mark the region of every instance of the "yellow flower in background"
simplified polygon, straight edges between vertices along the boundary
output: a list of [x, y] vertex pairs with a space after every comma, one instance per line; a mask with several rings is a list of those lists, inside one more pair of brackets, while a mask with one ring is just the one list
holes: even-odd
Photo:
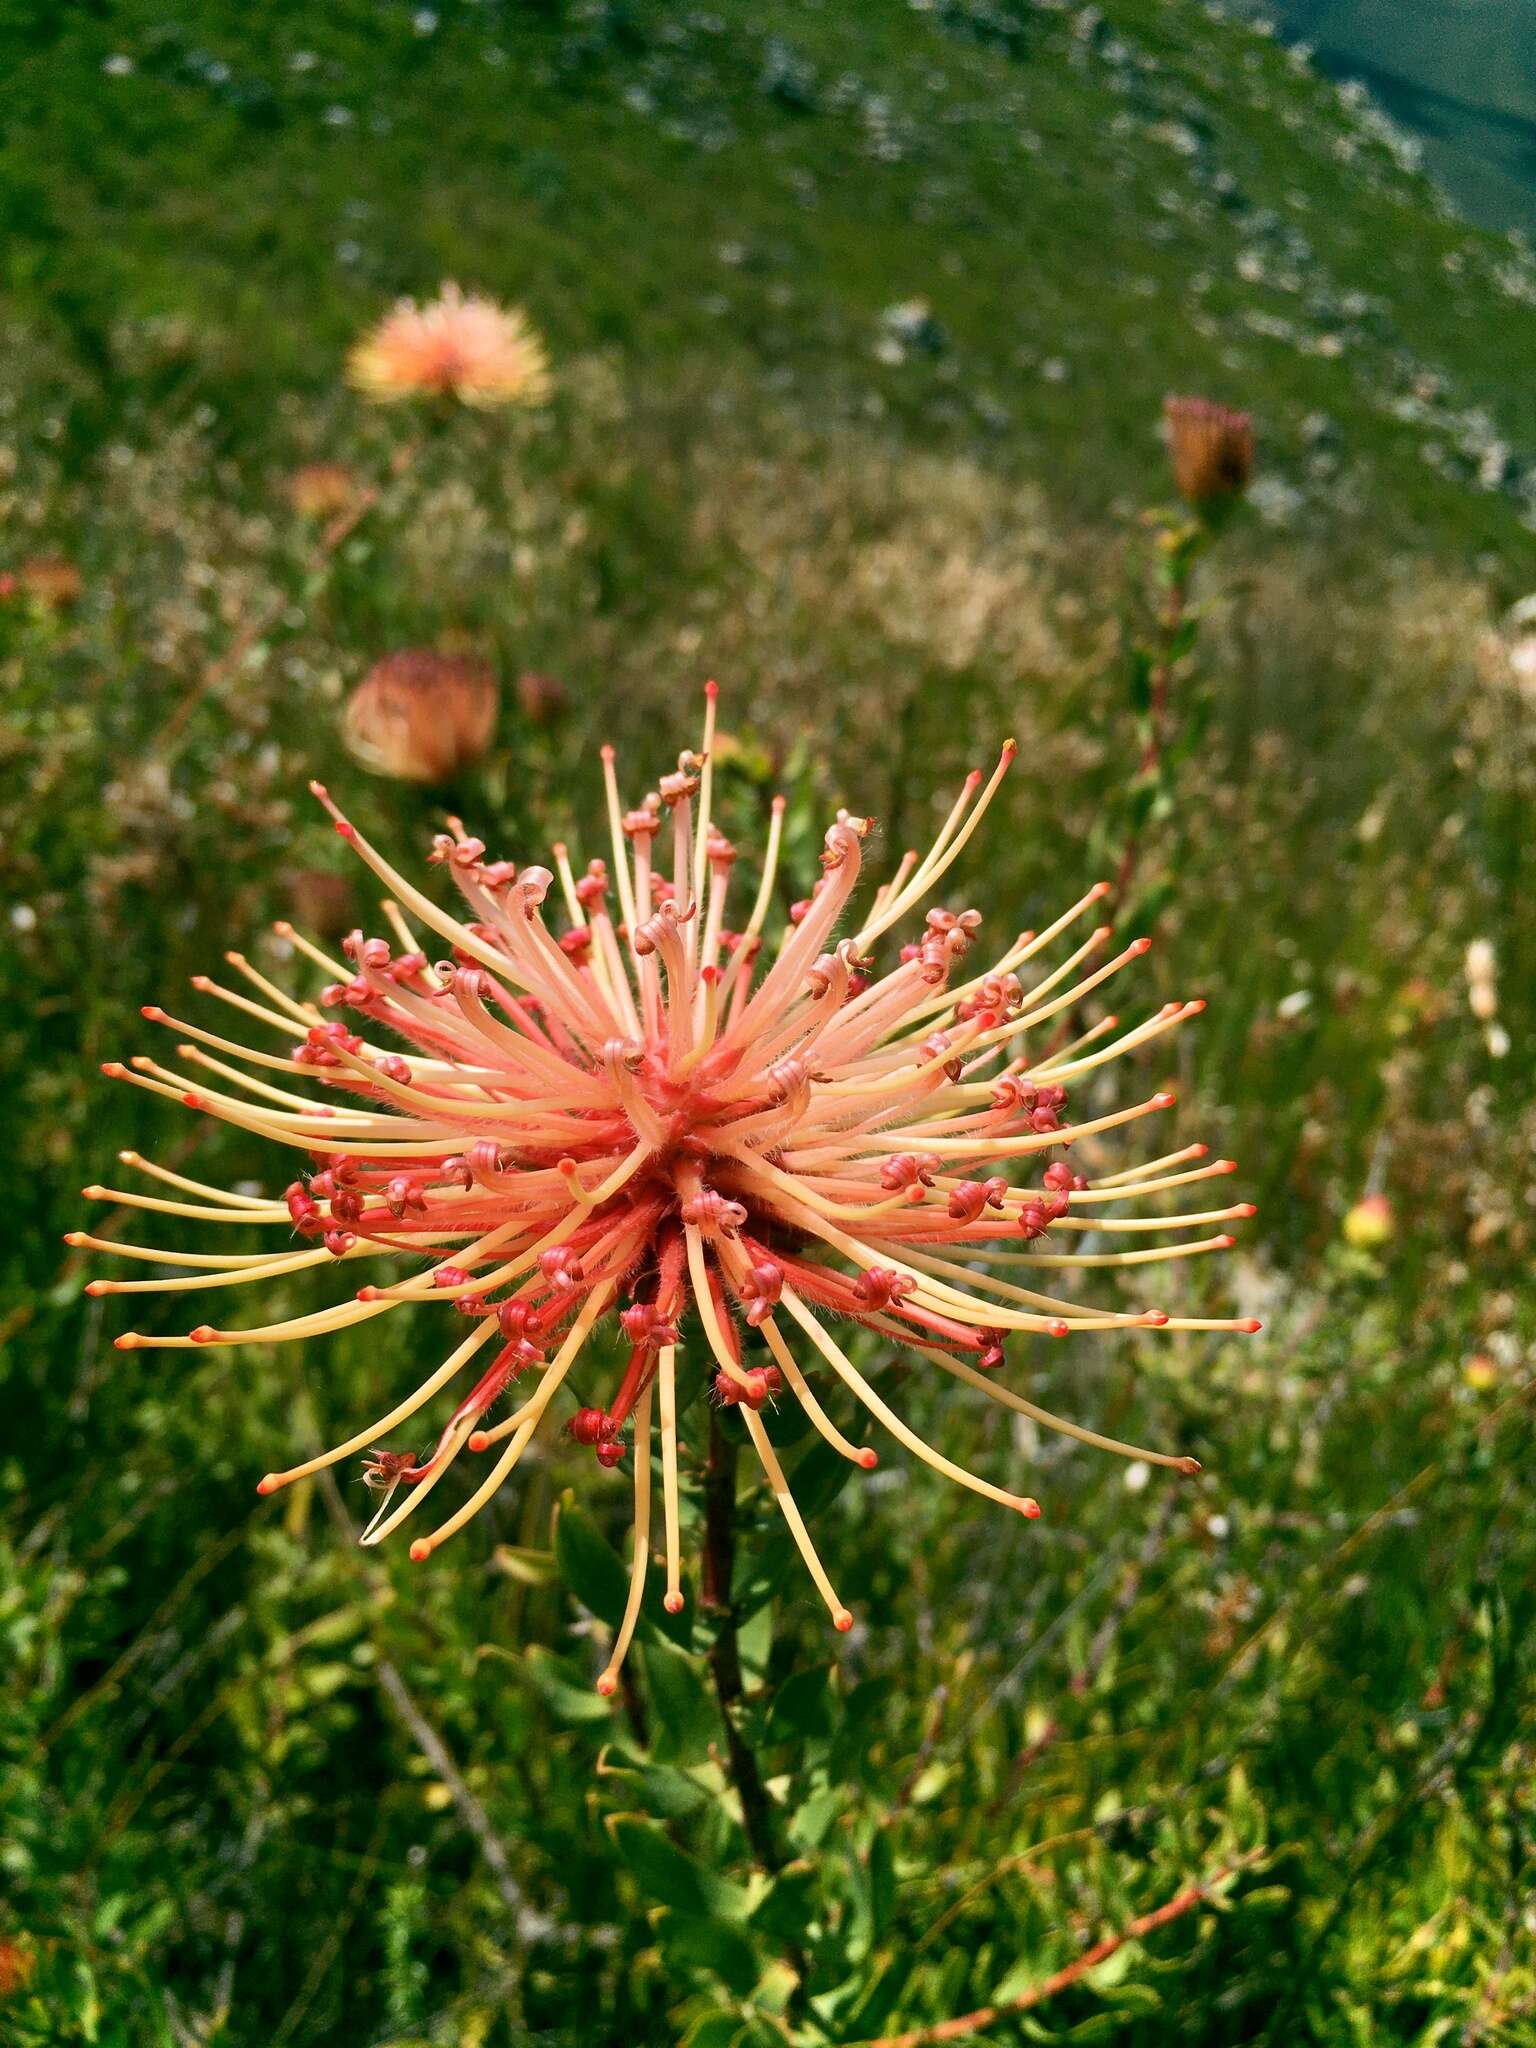
[[1395, 1216], [1390, 1202], [1384, 1194], [1367, 1194], [1344, 1217], [1341, 1234], [1353, 1249], [1368, 1251], [1378, 1250], [1395, 1235]]

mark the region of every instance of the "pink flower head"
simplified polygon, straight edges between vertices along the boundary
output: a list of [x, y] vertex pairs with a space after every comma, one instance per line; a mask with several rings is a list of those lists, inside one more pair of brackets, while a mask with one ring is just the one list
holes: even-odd
[[403, 298], [353, 349], [347, 362], [350, 382], [369, 397], [383, 403], [418, 398], [449, 398], [480, 409], [541, 403], [550, 389], [548, 357], [543, 342], [520, 309], [504, 307], [486, 297], [463, 294], [457, 285], [446, 282], [436, 299], [422, 304]]
[[[150, 1009], [180, 1036], [184, 1072], [142, 1058], [106, 1071], [287, 1147], [307, 1169], [275, 1200], [227, 1193], [125, 1154], [170, 1188], [153, 1207], [277, 1234], [273, 1250], [234, 1267], [216, 1257], [189, 1284], [256, 1284], [318, 1265], [372, 1276], [321, 1311], [245, 1328], [201, 1324], [183, 1336], [120, 1335], [123, 1349], [302, 1341], [410, 1308], [441, 1319], [448, 1353], [413, 1392], [335, 1447], [260, 1482], [264, 1494], [360, 1452], [383, 1499], [362, 1540], [375, 1543], [415, 1516], [462, 1455], [494, 1454], [477, 1484], [410, 1552], [425, 1559], [495, 1496], [557, 1404], [576, 1399], [566, 1433], [605, 1466], [632, 1465], [636, 1524], [629, 1606], [600, 1688], [610, 1693], [637, 1620], [650, 1551], [653, 1443], [659, 1447], [667, 1607], [679, 1609], [679, 1385], [704, 1378], [750, 1442], [837, 1627], [851, 1626], [801, 1518], [760, 1411], [782, 1392], [835, 1451], [867, 1470], [877, 1453], [847, 1436], [824, 1404], [860, 1407], [917, 1457], [986, 1499], [1033, 1517], [1035, 1500], [960, 1467], [926, 1443], [854, 1362], [846, 1332], [855, 1323], [1004, 1407], [1087, 1443], [1189, 1473], [1193, 1459], [1122, 1444], [1050, 1413], [1009, 1385], [1005, 1347], [1021, 1338], [1099, 1331], [1255, 1329], [1254, 1323], [1082, 1306], [1047, 1291], [1050, 1273], [1159, 1264], [1224, 1247], [1246, 1204], [1167, 1213], [1163, 1195], [1232, 1170], [1192, 1144], [1113, 1172], [1101, 1169], [1101, 1138], [1171, 1107], [1167, 1093], [1071, 1120], [1071, 1094], [1118, 1056], [1157, 1042], [1203, 1006], [1169, 1003], [1125, 1030], [1111, 1017], [1080, 1031], [1082, 1004], [1146, 946], [1138, 940], [1101, 962], [1110, 928], [1064, 938], [1107, 893], [1099, 883], [1041, 933], [1021, 935], [988, 965], [966, 964], [977, 921], [968, 914], [943, 926], [955, 943], [940, 962], [896, 940], [968, 846], [1014, 755], [969, 778], [933, 845], [859, 903], [867, 820], [844, 815], [826, 831], [821, 879], [800, 920], [759, 948], [771, 915], [784, 806], [778, 798], [746, 925], [725, 945], [733, 867], [711, 817], [715, 690], [710, 685], [702, 749], [626, 813], [605, 748], [611, 868], [592, 862], [582, 884], [563, 846], [553, 869], [494, 863], [458, 827], [433, 852], [464, 902], [457, 916], [396, 871], [316, 785], [339, 833], [387, 887], [390, 939], [351, 934], [338, 961], [287, 925], [278, 928], [324, 980], [345, 1021], [230, 955], [254, 996], [198, 981], [271, 1036], [260, 1051]], [[627, 1360], [606, 1388], [581, 1373], [584, 1346], [605, 1318], [623, 1333]], [[380, 1446], [440, 1399], [434, 1443], [421, 1455]], [[168, 1281], [92, 1282], [93, 1291], [188, 1286], [187, 1271]], [[160, 1259], [158, 1251], [77, 1238], [123, 1256]], [[1018, 998], [977, 1007], [978, 992], [1005, 984]]]

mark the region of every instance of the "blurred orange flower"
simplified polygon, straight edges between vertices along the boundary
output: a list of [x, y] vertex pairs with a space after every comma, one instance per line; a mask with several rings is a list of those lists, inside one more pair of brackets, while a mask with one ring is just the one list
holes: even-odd
[[465, 294], [448, 282], [435, 300], [422, 304], [404, 298], [352, 349], [347, 370], [354, 386], [378, 402], [393, 402], [418, 397], [454, 398], [467, 405], [485, 408], [514, 404], [538, 404], [550, 389], [548, 357], [542, 340], [520, 309], [503, 307], [487, 297]]
[[498, 687], [492, 667], [478, 656], [445, 653], [430, 649], [409, 649], [388, 655], [375, 664], [346, 703], [342, 734], [352, 755], [376, 773], [423, 784], [440, 784], [481, 756], [491, 743], [498, 713]]
[[1177, 489], [1186, 502], [1196, 507], [1241, 494], [1249, 482], [1254, 462], [1254, 438], [1251, 415], [1204, 398], [1169, 395], [1163, 402], [1164, 427]]

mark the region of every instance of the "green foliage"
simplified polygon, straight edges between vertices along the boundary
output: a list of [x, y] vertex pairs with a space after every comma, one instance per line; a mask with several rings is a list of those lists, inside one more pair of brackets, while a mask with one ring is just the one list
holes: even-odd
[[[693, 2048], [866, 2042], [1023, 1999], [1204, 1880], [1204, 1893], [976, 2041], [1523, 2043], [1534, 2011], [1530, 1257], [1533, 729], [1490, 626], [1524, 574], [1531, 308], [1525, 259], [1426, 208], [1424, 188], [1281, 51], [1178, 0], [905, 9], [518, 5], [198, 7], [194, 28], [132, 0], [111, 9], [17, 10], [5, 22], [4, 570], [61, 551], [82, 566], [80, 602], [0, 599], [0, 846], [8, 927], [0, 1040], [15, 1103], [0, 1322], [0, 2038], [21, 2048], [467, 2048], [683, 2041]], [[909, 1373], [901, 1402], [942, 1448], [1042, 1495], [1038, 1526], [961, 1499], [884, 1440], [870, 1476], [770, 1421], [858, 1629], [832, 1638], [769, 1503], [743, 1493], [734, 1589], [745, 1697], [722, 1709], [700, 1587], [673, 1618], [650, 1587], [624, 1695], [592, 1690], [626, 1594], [627, 1481], [555, 1441], [430, 1565], [355, 1548], [356, 1468], [258, 1502], [256, 1476], [386, 1410], [437, 1339], [387, 1322], [304, 1350], [115, 1353], [120, 1304], [85, 1296], [79, 1189], [132, 1147], [218, 1181], [271, 1175], [260, 1149], [100, 1079], [96, 1064], [149, 1045], [135, 1014], [240, 944], [288, 975], [265, 930], [307, 871], [341, 874], [341, 850], [302, 792], [318, 773], [405, 856], [454, 808], [519, 860], [561, 835], [596, 853], [594, 744], [619, 741], [635, 785], [685, 740], [704, 671], [726, 685], [720, 817], [751, 861], [767, 796], [786, 790], [785, 873], [803, 890], [836, 805], [873, 812], [893, 858], [1004, 729], [1022, 742], [1011, 794], [954, 879], [996, 927], [1038, 923], [1137, 835], [1138, 918], [1164, 913], [1144, 999], [1211, 998], [1195, 1043], [1140, 1070], [1241, 1165], [1261, 1215], [1224, 1275], [1176, 1274], [1164, 1299], [1200, 1314], [1232, 1288], [1270, 1324], [1258, 1344], [1114, 1337], [1020, 1357], [1042, 1401], [1121, 1437], [1191, 1449], [1206, 1472], [1179, 1484], [1013, 1428]], [[340, 352], [390, 294], [451, 274], [523, 299], [553, 339], [561, 386], [547, 415], [454, 421], [391, 481], [408, 429], [339, 391]], [[334, 735], [341, 692], [380, 651], [454, 634], [567, 685], [557, 716], [508, 698], [495, 752], [452, 792], [401, 792], [348, 764]], [[1254, 404], [1263, 490], [1217, 541], [1130, 518], [1167, 489], [1152, 425], [1165, 384]], [[388, 488], [346, 547], [320, 566], [282, 479], [320, 455]], [[758, 1862], [729, 1766], [731, 1732], [758, 1758], [779, 1849]], [[1505, 1056], [1465, 1005], [1463, 955], [1474, 937], [1495, 947]], [[1374, 1253], [1344, 1247], [1337, 1224], [1369, 1180], [1392, 1196], [1397, 1231]], [[207, 683], [240, 620], [274, 603], [273, 624], [229, 677]], [[1139, 773], [1159, 662], [1174, 713], [1153, 770]], [[882, 316], [920, 292], [932, 318], [909, 345]], [[685, 1546], [698, 1548], [700, 1471], [684, 1466]], [[1483, 427], [1509, 455], [1480, 486]]]

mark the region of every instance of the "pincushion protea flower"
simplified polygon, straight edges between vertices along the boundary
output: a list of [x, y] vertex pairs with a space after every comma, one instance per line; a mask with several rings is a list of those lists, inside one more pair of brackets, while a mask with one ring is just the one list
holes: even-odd
[[1164, 427], [1177, 489], [1187, 503], [1198, 508], [1239, 495], [1247, 488], [1253, 469], [1255, 446], [1252, 416], [1205, 398], [1168, 395], [1163, 402]]
[[412, 398], [449, 398], [481, 409], [513, 404], [538, 404], [549, 394], [549, 362], [543, 342], [520, 308], [507, 308], [484, 296], [463, 294], [452, 282], [444, 284], [437, 298], [422, 305], [405, 297], [354, 347], [348, 359], [348, 375], [355, 387], [377, 402], [396, 402]]
[[417, 648], [398, 651], [377, 661], [346, 701], [341, 733], [349, 751], [365, 766], [382, 775], [430, 785], [443, 783], [478, 760], [492, 743], [499, 709], [499, 689], [491, 664], [476, 655]]
[[[1110, 928], [1064, 938], [1107, 892], [1099, 883], [1043, 932], [1021, 934], [988, 969], [970, 969], [979, 915], [935, 909], [881, 971], [873, 949], [916, 914], [969, 844], [1013, 757], [1009, 744], [988, 781], [973, 773], [925, 857], [910, 853], [852, 919], [869, 820], [841, 814], [826, 833], [822, 876], [777, 943], [764, 948], [785, 804], [775, 801], [761, 880], [743, 927], [726, 928], [735, 850], [710, 819], [715, 690], [709, 685], [703, 744], [632, 811], [620, 804], [611, 749], [604, 752], [613, 863], [514, 869], [457, 826], [434, 849], [467, 905], [456, 918], [398, 874], [316, 785], [341, 834], [389, 888], [389, 939], [351, 934], [340, 963], [285, 924], [277, 929], [331, 979], [316, 1002], [294, 998], [236, 953], [228, 956], [255, 994], [196, 982], [273, 1036], [264, 1050], [147, 1009], [181, 1035], [190, 1075], [142, 1057], [104, 1071], [287, 1146], [310, 1163], [278, 1201], [224, 1191], [125, 1154], [169, 1189], [158, 1198], [89, 1189], [96, 1198], [301, 1240], [267, 1253], [167, 1253], [74, 1235], [71, 1241], [189, 1269], [173, 1279], [92, 1282], [93, 1292], [243, 1286], [321, 1266], [404, 1260], [415, 1270], [368, 1281], [329, 1309], [242, 1329], [201, 1324], [184, 1336], [119, 1335], [122, 1349], [300, 1341], [426, 1304], [457, 1325], [446, 1359], [391, 1410], [327, 1452], [260, 1481], [263, 1494], [363, 1451], [381, 1505], [360, 1540], [375, 1544], [417, 1514], [462, 1452], [498, 1454], [472, 1493], [410, 1551], [423, 1560], [498, 1492], [571, 1378], [599, 1319], [615, 1318], [629, 1349], [616, 1384], [586, 1391], [565, 1429], [607, 1468], [632, 1458], [635, 1526], [629, 1602], [600, 1690], [611, 1693], [638, 1616], [650, 1553], [653, 1421], [660, 1454], [667, 1609], [680, 1609], [678, 1402], [683, 1372], [709, 1375], [715, 1400], [738, 1413], [812, 1578], [841, 1630], [851, 1626], [797, 1509], [761, 1412], [781, 1395], [798, 1401], [826, 1443], [864, 1469], [877, 1453], [843, 1434], [811, 1382], [842, 1388], [916, 1456], [983, 1497], [1033, 1517], [1036, 1501], [959, 1467], [911, 1429], [853, 1361], [841, 1327], [857, 1323], [1014, 1411], [1086, 1443], [1192, 1473], [1194, 1459], [1131, 1447], [1049, 1413], [1011, 1385], [1004, 1350], [1014, 1336], [1133, 1329], [1243, 1330], [1254, 1322], [1084, 1308], [1039, 1290], [1048, 1271], [1146, 1267], [1230, 1246], [1224, 1226], [1250, 1205], [1128, 1217], [1122, 1206], [1230, 1172], [1196, 1143], [1092, 1179], [1077, 1170], [1103, 1135], [1170, 1107], [1168, 1093], [1069, 1123], [1068, 1090], [1198, 1013], [1201, 1003], [1168, 1004], [1126, 1030], [1106, 1016], [1069, 1042], [1027, 1051], [1148, 946], [1140, 938], [1098, 965]], [[427, 1454], [378, 1445], [463, 1378], [471, 1379]], [[1155, 1231], [1174, 1240], [1127, 1250], [1070, 1248]], [[447, 946], [432, 964], [407, 918]], [[544, 914], [553, 890], [567, 913], [563, 933]]]

